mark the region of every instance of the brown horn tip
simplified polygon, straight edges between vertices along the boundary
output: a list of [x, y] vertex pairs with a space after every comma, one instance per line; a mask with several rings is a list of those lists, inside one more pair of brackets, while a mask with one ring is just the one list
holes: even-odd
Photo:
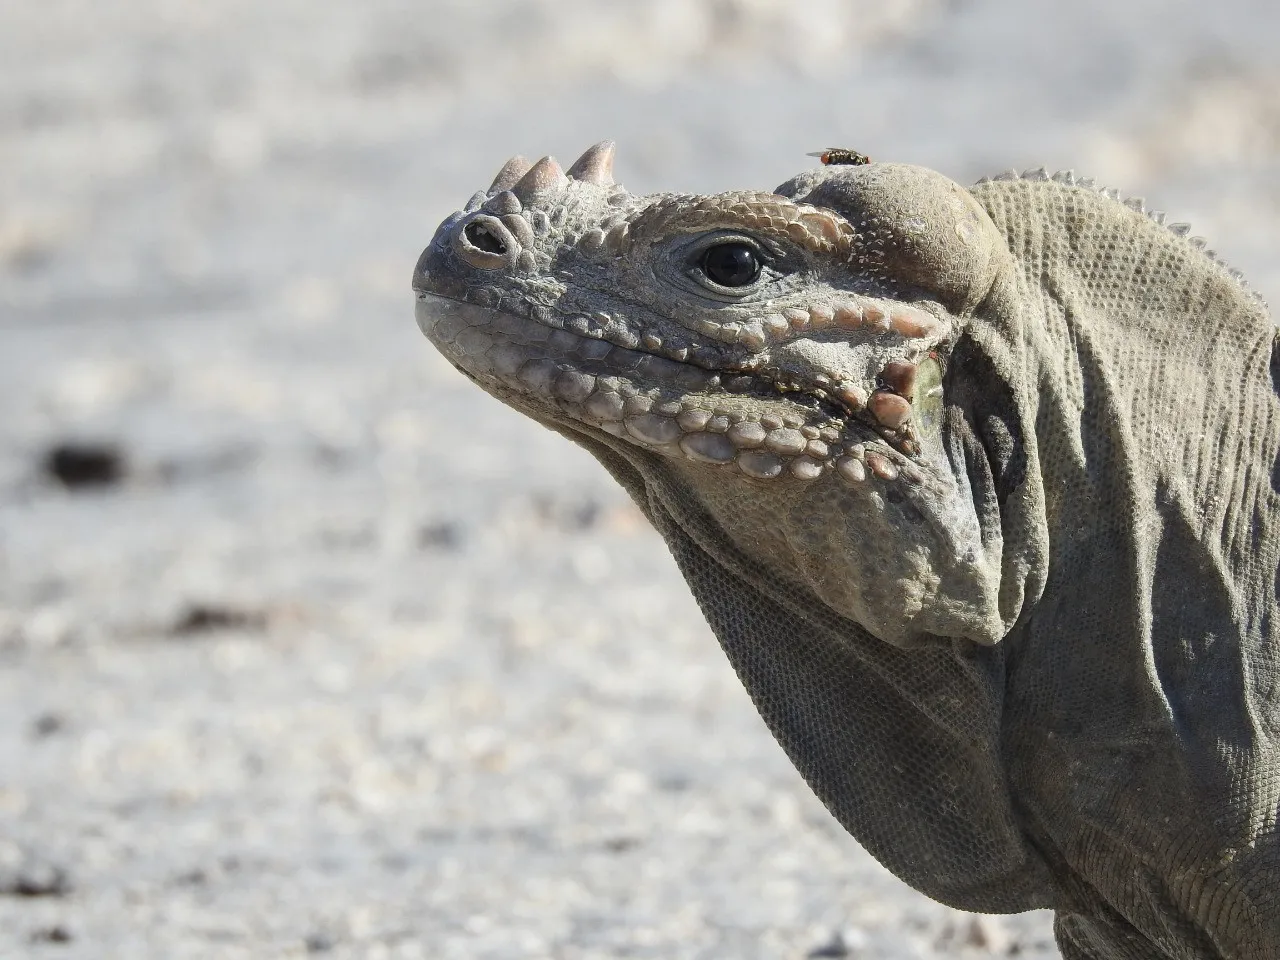
[[490, 187], [488, 193], [492, 194], [510, 189], [531, 169], [532, 162], [519, 154], [510, 158], [501, 168]]
[[606, 186], [613, 184], [613, 167], [616, 145], [614, 141], [607, 140], [596, 144], [586, 150], [570, 168], [568, 172], [569, 176], [580, 181]]
[[528, 202], [536, 195], [560, 190], [567, 184], [568, 180], [558, 162], [549, 156], [541, 159], [529, 169], [510, 190], [523, 202]]

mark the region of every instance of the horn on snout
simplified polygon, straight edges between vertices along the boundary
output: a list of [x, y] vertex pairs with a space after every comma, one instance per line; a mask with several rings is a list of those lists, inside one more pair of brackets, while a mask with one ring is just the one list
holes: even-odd
[[606, 186], [614, 184], [613, 167], [616, 145], [614, 141], [607, 140], [596, 144], [585, 151], [574, 163], [567, 172], [570, 177], [580, 181]]
[[490, 187], [488, 193], [492, 194], [511, 189], [532, 167], [532, 162], [519, 154], [510, 158], [501, 168]]
[[522, 202], [531, 201], [536, 195], [559, 191], [567, 185], [568, 180], [558, 162], [548, 156], [541, 159], [520, 178], [510, 189]]

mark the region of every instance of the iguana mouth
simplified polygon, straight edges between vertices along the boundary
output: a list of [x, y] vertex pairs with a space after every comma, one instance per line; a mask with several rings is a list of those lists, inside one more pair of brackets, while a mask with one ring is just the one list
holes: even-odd
[[[713, 369], [690, 357], [682, 361], [568, 330], [562, 317], [542, 310], [536, 320], [505, 309], [512, 301], [503, 297], [503, 310], [490, 306], [492, 292], [478, 293], [485, 305], [424, 288], [418, 288], [417, 317], [420, 328], [462, 372], [506, 402], [523, 399], [655, 452], [709, 464], [734, 466], [746, 476], [763, 481], [785, 475], [811, 481], [831, 472], [852, 485], [873, 479], [919, 483], [925, 479], [918, 462], [921, 447], [911, 399], [921, 369], [932, 370], [938, 363], [932, 354], [889, 362], [870, 388], [801, 376], [762, 364], [735, 363], [731, 369]], [[940, 375], [929, 375], [929, 390]]]

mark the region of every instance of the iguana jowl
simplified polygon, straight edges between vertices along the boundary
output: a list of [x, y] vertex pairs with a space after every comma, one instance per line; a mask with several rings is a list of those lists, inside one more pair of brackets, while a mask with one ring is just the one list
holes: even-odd
[[443, 222], [414, 272], [419, 324], [443, 354], [489, 393], [587, 448], [628, 490], [664, 538], [754, 702], [804, 777], [837, 817], [883, 864], [920, 891], [959, 908], [997, 913], [1051, 906], [1060, 948], [1067, 959], [1280, 958], [1280, 662], [1275, 654], [1279, 425], [1273, 326], [1262, 303], [1181, 228], [1068, 174], [1008, 174], [966, 189], [926, 169], [894, 164], [821, 167], [768, 192], [633, 196], [612, 181], [612, 144], [593, 146], [565, 174], [553, 160], [509, 160], [491, 187]]

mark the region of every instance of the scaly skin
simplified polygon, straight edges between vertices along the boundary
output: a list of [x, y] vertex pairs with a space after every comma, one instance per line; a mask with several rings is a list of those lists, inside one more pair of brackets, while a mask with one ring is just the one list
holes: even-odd
[[1280, 797], [1280, 715], [1271, 640], [1280, 539], [1271, 473], [1280, 447], [1280, 414], [1270, 376], [1274, 335], [1264, 309], [1225, 268], [1163, 221], [1066, 176], [1003, 177], [966, 190], [930, 170], [891, 164], [825, 168], [800, 175], [771, 193], [632, 196], [612, 181], [612, 144], [594, 146], [565, 174], [554, 161], [509, 160], [491, 187], [443, 223], [415, 269], [419, 324], [442, 353], [492, 395], [585, 446], [624, 484], [669, 543], [709, 621], [772, 729], [820, 797], [882, 862], [920, 890], [955, 906], [996, 912], [1053, 906], [1068, 959], [1280, 956], [1275, 816]]

